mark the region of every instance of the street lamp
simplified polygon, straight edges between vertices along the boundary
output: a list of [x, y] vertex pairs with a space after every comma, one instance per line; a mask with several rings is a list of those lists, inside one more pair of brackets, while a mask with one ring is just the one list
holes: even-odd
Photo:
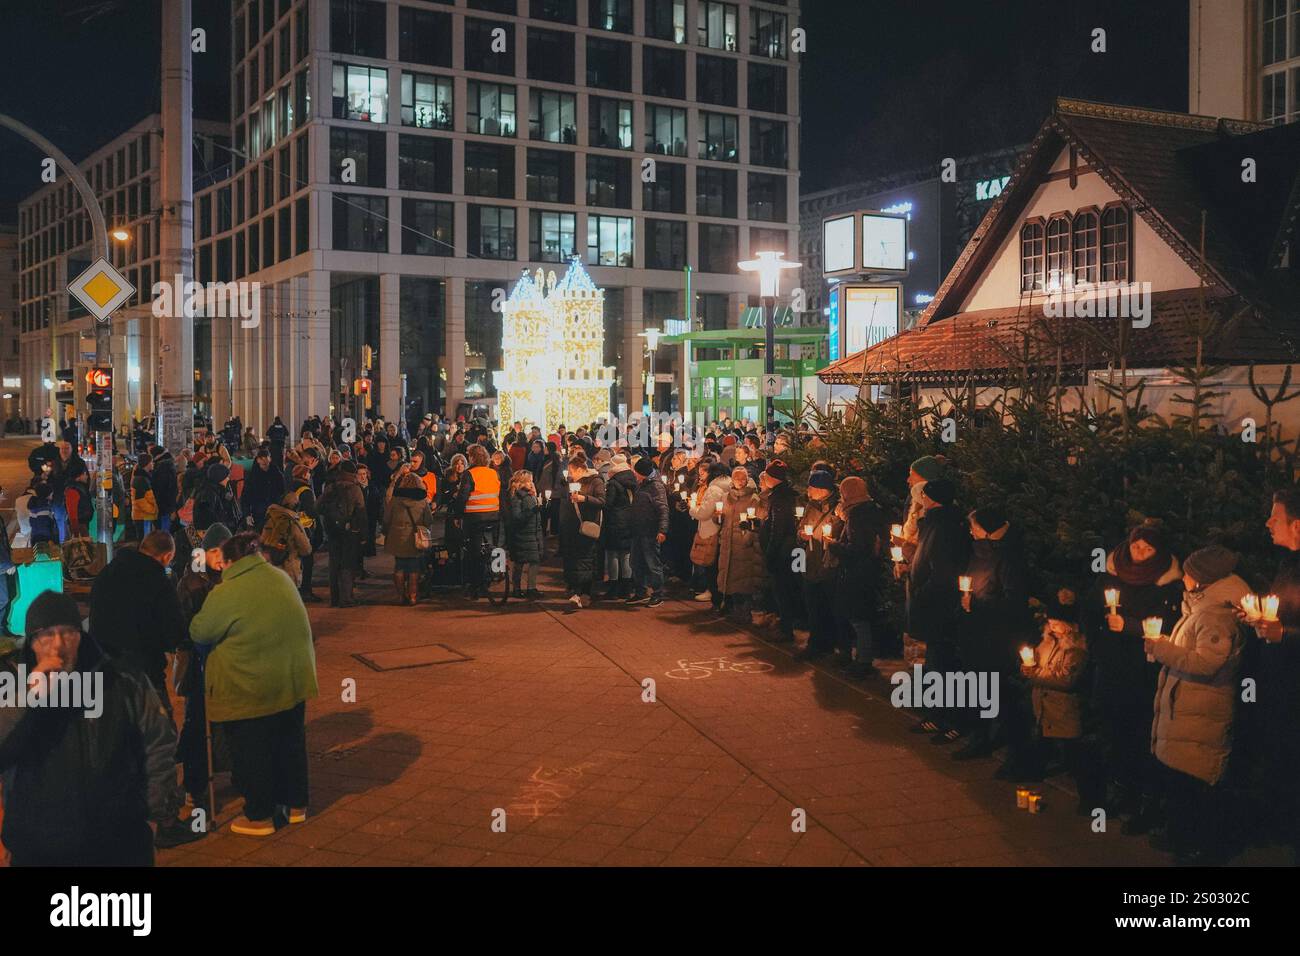
[[110, 237], [115, 241], [121, 243], [127, 242], [131, 237], [130, 232], [126, 229], [121, 227], [117, 227], [110, 232]]
[[649, 368], [648, 410], [651, 415], [654, 411], [654, 394], [656, 385], [655, 372], [655, 354], [662, 330], [657, 328], [648, 328], [638, 335], [645, 338], [650, 360]]
[[[757, 272], [760, 280], [760, 308], [763, 312], [765, 332], [765, 379], [775, 374], [775, 316], [776, 300], [780, 292], [780, 279], [782, 271], [800, 268], [801, 263], [784, 260], [784, 253], [777, 251], [756, 252], [754, 259], [737, 263], [743, 272]], [[773, 395], [766, 396], [767, 439], [770, 444], [773, 438], [775, 417]], [[772, 313], [768, 313], [765, 302], [770, 297], [773, 301]]]

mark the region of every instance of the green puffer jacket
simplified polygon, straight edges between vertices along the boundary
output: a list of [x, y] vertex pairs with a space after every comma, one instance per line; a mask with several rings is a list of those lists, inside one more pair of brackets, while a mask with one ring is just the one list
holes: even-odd
[[224, 569], [221, 583], [214, 588], [191, 623], [190, 636], [195, 643], [213, 645], [206, 663], [206, 699], [209, 719], [218, 722], [255, 718], [282, 712], [318, 694], [316, 667], [310, 623], [303, 603], [290, 577], [255, 553], [240, 559]]
[[1249, 589], [1241, 578], [1231, 574], [1201, 590], [1183, 593], [1183, 614], [1168, 639], [1149, 643], [1156, 661], [1163, 665], [1158, 678], [1152, 729], [1152, 752], [1162, 764], [1214, 785], [1224, 776], [1232, 746], [1232, 729], [1238, 684], [1237, 677], [1244, 638], [1234, 609]]

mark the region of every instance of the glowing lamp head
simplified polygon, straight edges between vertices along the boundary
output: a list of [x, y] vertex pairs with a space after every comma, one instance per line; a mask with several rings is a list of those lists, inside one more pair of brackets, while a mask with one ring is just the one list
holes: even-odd
[[758, 273], [760, 281], [760, 295], [764, 297], [777, 297], [780, 293], [780, 276], [782, 271], [800, 268], [802, 264], [784, 260], [784, 252], [755, 252], [755, 259], [739, 262], [738, 266], [742, 271]]
[[655, 328], [648, 328], [638, 335], [646, 339], [646, 345], [648, 350], [652, 352], [656, 350], [659, 340], [663, 333], [661, 329]]
[[130, 238], [130, 232], [124, 228], [119, 227], [112, 230], [110, 233], [111, 238], [118, 242], [127, 242]]

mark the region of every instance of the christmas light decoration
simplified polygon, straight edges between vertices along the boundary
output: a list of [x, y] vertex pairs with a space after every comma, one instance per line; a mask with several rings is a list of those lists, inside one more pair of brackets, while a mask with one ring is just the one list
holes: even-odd
[[576, 257], [558, 283], [554, 271], [546, 275], [540, 268], [532, 275], [526, 269], [503, 304], [503, 368], [494, 373], [501, 427], [507, 428], [515, 421], [540, 426], [545, 433], [562, 423], [574, 428], [608, 416], [614, 368], [602, 365], [604, 352], [603, 290], [597, 288]]

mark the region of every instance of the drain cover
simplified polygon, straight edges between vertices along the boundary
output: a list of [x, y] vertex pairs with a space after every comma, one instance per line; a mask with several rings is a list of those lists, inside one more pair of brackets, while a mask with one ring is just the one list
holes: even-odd
[[353, 654], [354, 658], [374, 670], [379, 671], [395, 670], [466, 661], [473, 659], [443, 644], [437, 643], [373, 652], [365, 654]]

